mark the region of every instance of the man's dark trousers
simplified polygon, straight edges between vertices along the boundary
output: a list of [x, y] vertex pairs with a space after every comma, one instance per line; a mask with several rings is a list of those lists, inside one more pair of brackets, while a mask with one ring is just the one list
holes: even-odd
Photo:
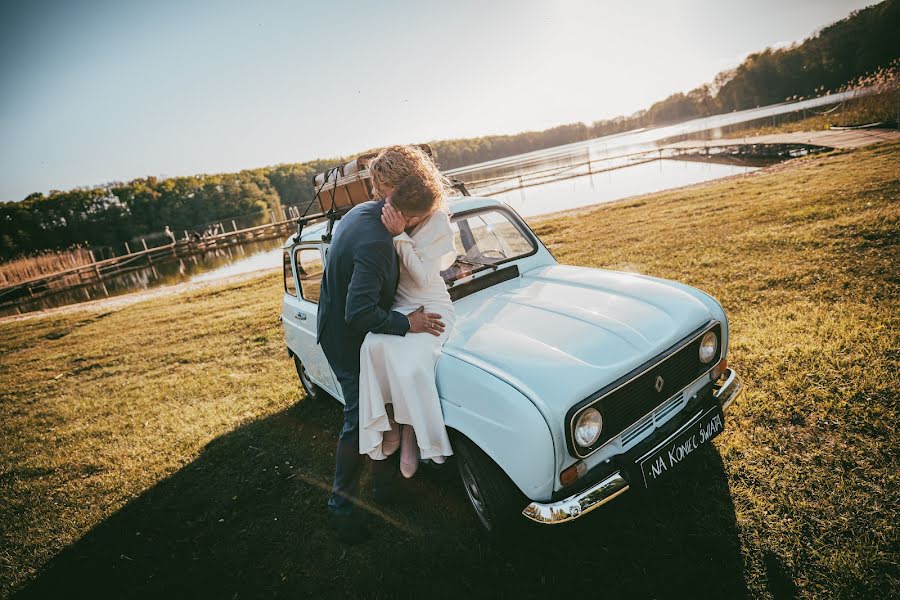
[[[346, 515], [352, 513], [352, 500], [358, 497], [360, 476], [367, 457], [359, 453], [359, 355], [357, 351], [355, 365], [341, 359], [348, 358], [343, 352], [330, 346], [325, 339], [320, 340], [323, 350], [341, 386], [345, 402], [343, 411], [344, 421], [339, 436], [336, 452], [336, 465], [331, 497], [328, 503], [329, 509], [335, 514]], [[375, 486], [384, 485], [390, 476], [389, 470], [393, 460], [373, 461], [372, 482]]]
[[[366, 334], [370, 332], [405, 336], [410, 323], [405, 315], [391, 310], [399, 277], [398, 259], [394, 250], [392, 237], [382, 224], [381, 217], [384, 201], [360, 204], [344, 216], [336, 227], [328, 253], [321, 287], [318, 321], [318, 340], [341, 386], [345, 402], [344, 421], [337, 445], [335, 477], [328, 505], [332, 512], [339, 515], [352, 514], [352, 500], [358, 496], [360, 471], [366, 459], [359, 451], [359, 389], [360, 349]], [[376, 479], [382, 479], [388, 461], [376, 461]]]

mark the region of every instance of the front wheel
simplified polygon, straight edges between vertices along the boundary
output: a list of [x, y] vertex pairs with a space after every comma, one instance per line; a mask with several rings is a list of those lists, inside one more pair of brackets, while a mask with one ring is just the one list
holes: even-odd
[[296, 354], [293, 355], [294, 364], [300, 380], [301, 385], [305, 392], [308, 399], [315, 401], [321, 400], [325, 396], [325, 392], [311, 380], [305, 367]]
[[462, 436], [457, 436], [454, 445], [457, 457], [457, 465], [461, 480], [469, 501], [484, 531], [493, 537], [503, 537], [525, 526], [525, 518], [521, 514], [528, 501], [506, 474], [495, 462], [476, 445]]

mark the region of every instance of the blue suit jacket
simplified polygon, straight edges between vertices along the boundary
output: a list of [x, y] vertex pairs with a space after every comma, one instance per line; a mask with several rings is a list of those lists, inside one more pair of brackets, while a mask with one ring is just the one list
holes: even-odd
[[342, 218], [336, 228], [328, 252], [321, 288], [318, 315], [318, 340], [326, 350], [329, 362], [339, 361], [343, 367], [358, 371], [360, 348], [367, 332], [405, 335], [410, 326], [406, 315], [390, 310], [396, 293], [399, 276], [398, 258], [393, 245], [392, 237], [381, 222], [381, 217], [384, 200], [363, 203], [355, 207]]

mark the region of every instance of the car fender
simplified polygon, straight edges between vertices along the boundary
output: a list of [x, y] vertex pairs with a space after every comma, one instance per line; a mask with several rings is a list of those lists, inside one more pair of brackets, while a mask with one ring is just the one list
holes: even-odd
[[439, 359], [437, 367], [437, 380], [446, 426], [462, 434], [484, 451], [510, 478], [523, 494], [533, 500], [544, 500], [551, 497], [555, 478], [555, 458], [553, 438], [546, 420], [532, 402], [520, 392], [496, 377], [455, 357], [445, 354]]

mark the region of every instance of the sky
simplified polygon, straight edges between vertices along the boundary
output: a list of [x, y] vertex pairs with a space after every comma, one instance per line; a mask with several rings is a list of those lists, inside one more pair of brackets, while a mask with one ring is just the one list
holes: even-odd
[[224, 172], [349, 154], [384, 145], [535, 130], [578, 121], [590, 122], [635, 112], [671, 94], [701, 85], [754, 51], [799, 40], [875, 0], [627, 0], [493, 0], [341, 2], [193, 0], [20, 0], [0, 2], [0, 200], [20, 200], [31, 193], [93, 185], [151, 175], [159, 177]]

